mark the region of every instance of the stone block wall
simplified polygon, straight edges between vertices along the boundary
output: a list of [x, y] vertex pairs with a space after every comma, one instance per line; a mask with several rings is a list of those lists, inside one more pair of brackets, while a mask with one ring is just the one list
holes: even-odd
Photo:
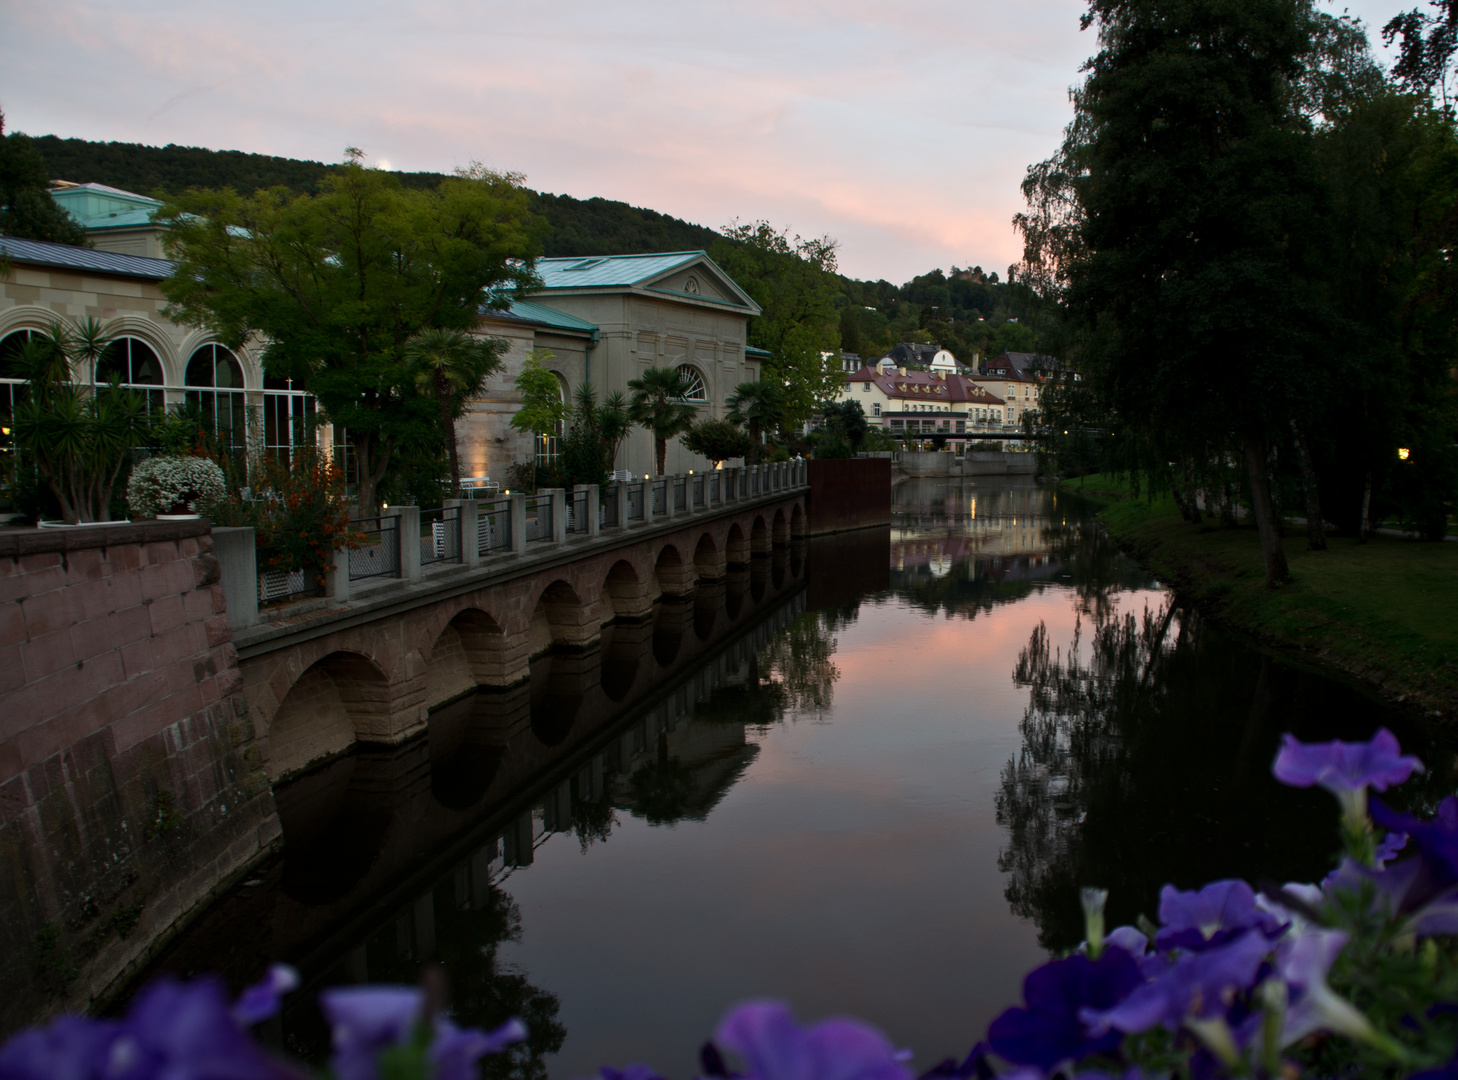
[[[810, 488], [808, 503], [808, 534], [812, 536], [889, 525], [891, 501], [891, 461], [883, 457], [839, 460], [812, 460], [807, 463]], [[938, 455], [927, 454], [921, 456], [952, 458], [952, 454]]]
[[200, 521], [50, 530], [0, 530], [0, 1034], [61, 1009], [86, 1009], [118, 991], [181, 922], [276, 844], [280, 834], [272, 794], [249, 720], [208, 524]]

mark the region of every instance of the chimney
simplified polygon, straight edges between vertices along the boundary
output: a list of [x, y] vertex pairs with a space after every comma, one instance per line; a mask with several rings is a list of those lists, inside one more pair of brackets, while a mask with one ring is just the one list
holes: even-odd
[[901, 377], [905, 377], [907, 374], [907, 369], [903, 366], [898, 366], [898, 372]]

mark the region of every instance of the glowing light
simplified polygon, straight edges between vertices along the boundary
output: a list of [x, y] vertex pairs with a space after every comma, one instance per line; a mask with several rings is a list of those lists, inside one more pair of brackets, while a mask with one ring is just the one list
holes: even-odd
[[1410, 450], [1407, 448], [1400, 448], [1398, 451], [1398, 456], [1400, 460], [1408, 460], [1410, 456]]

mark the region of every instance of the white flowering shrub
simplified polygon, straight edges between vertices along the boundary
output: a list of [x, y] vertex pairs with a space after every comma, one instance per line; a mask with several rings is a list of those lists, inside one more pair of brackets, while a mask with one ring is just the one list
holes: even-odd
[[[171, 512], [177, 506], [179, 512], [202, 512], [212, 505], [223, 501], [227, 495], [224, 474], [218, 465], [210, 459], [196, 456], [158, 456], [146, 460], [135, 466], [128, 481], [126, 496], [131, 515], [136, 518], [148, 518]], [[183, 511], [178, 504], [186, 504], [189, 510]]]

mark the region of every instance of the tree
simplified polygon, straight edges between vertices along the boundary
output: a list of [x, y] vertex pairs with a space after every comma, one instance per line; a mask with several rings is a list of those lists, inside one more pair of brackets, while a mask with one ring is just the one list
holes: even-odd
[[1084, 23], [1098, 25], [1100, 49], [1074, 98], [1076, 113], [1059, 156], [1030, 170], [1026, 185], [1032, 213], [1019, 217], [1035, 281], [1059, 274], [1084, 347], [1079, 366], [1109, 409], [1146, 442], [1152, 459], [1209, 461], [1233, 443], [1244, 457], [1268, 582], [1277, 585], [1288, 577], [1270, 486], [1270, 449], [1289, 429], [1294, 400], [1318, 382], [1327, 315], [1321, 276], [1326, 255], [1320, 221], [1323, 198], [1308, 118], [1297, 111], [1315, 24], [1308, 0], [1093, 0]]
[[79, 246], [89, 246], [84, 230], [50, 196], [48, 178], [44, 161], [30, 138], [19, 132], [5, 135], [4, 113], [0, 113], [0, 235]]
[[559, 377], [543, 365], [554, 356], [546, 349], [533, 349], [529, 353], [514, 384], [521, 401], [521, 406], [510, 421], [510, 426], [517, 430], [532, 434], [539, 439], [559, 433], [569, 413]]
[[687, 430], [697, 417], [697, 409], [684, 401], [690, 389], [687, 379], [674, 368], [646, 368], [641, 377], [629, 380], [627, 384], [631, 392], [627, 413], [631, 420], [650, 431], [654, 439], [656, 474], [663, 475], [666, 470], [666, 450], [668, 440]]
[[751, 445], [750, 437], [729, 420], [710, 420], [697, 422], [685, 432], [681, 440], [687, 449], [706, 458], [717, 468], [722, 461], [745, 457], [749, 452]]
[[786, 419], [795, 424], [813, 417], [821, 404], [834, 398], [844, 384], [840, 361], [841, 325], [834, 301], [840, 285], [837, 277], [836, 242], [830, 238], [808, 239], [789, 235], [763, 220], [748, 224], [733, 223], [722, 230], [725, 238], [711, 250], [714, 258], [762, 309], [762, 315], [751, 321], [748, 343], [771, 352], [760, 378], [784, 386]]
[[869, 423], [860, 402], [854, 399], [847, 400], [827, 405], [822, 412], [827, 433], [843, 438], [852, 453], [862, 451], [869, 432]]
[[261, 336], [267, 372], [305, 380], [327, 419], [345, 432], [358, 464], [358, 499], [366, 517], [378, 511], [378, 489], [398, 448], [441, 439], [438, 402], [420, 392], [404, 346], [415, 333], [430, 327], [470, 331], [484, 308], [505, 309], [515, 293], [537, 281], [532, 266], [542, 229], [530, 212], [520, 177], [472, 167], [428, 190], [405, 190], [397, 176], [365, 168], [353, 149], [349, 161], [324, 179], [317, 194], [296, 195], [277, 187], [244, 198], [232, 191], [196, 191], [167, 200], [156, 219], [168, 226], [167, 247], [178, 265], [162, 286], [173, 320], [208, 327], [230, 348]]
[[1416, 8], [1395, 16], [1384, 25], [1381, 36], [1389, 46], [1400, 37], [1399, 57], [1392, 70], [1393, 77], [1403, 86], [1428, 93], [1436, 89], [1445, 108], [1449, 105], [1449, 85], [1454, 57], [1458, 54], [1458, 0], [1428, 0], [1428, 5], [1436, 14], [1430, 14]]
[[632, 421], [628, 414], [628, 401], [621, 391], [614, 391], [604, 401], [598, 411], [599, 430], [607, 445], [606, 456], [607, 468], [610, 473], [616, 470], [617, 454], [622, 441], [631, 431]]
[[450, 464], [451, 497], [459, 497], [461, 480], [455, 422], [463, 413], [468, 401], [484, 392], [486, 381], [502, 366], [501, 355], [509, 344], [501, 339], [479, 338], [463, 330], [431, 327], [416, 334], [406, 342], [405, 357], [415, 368], [415, 384], [423, 392], [433, 394], [437, 401]]
[[751, 444], [747, 460], [749, 465], [757, 464], [759, 451], [764, 435], [777, 430], [786, 419], [786, 394], [778, 383], [761, 379], [756, 381], [740, 383], [726, 402], [728, 410], [725, 418], [748, 429]]

